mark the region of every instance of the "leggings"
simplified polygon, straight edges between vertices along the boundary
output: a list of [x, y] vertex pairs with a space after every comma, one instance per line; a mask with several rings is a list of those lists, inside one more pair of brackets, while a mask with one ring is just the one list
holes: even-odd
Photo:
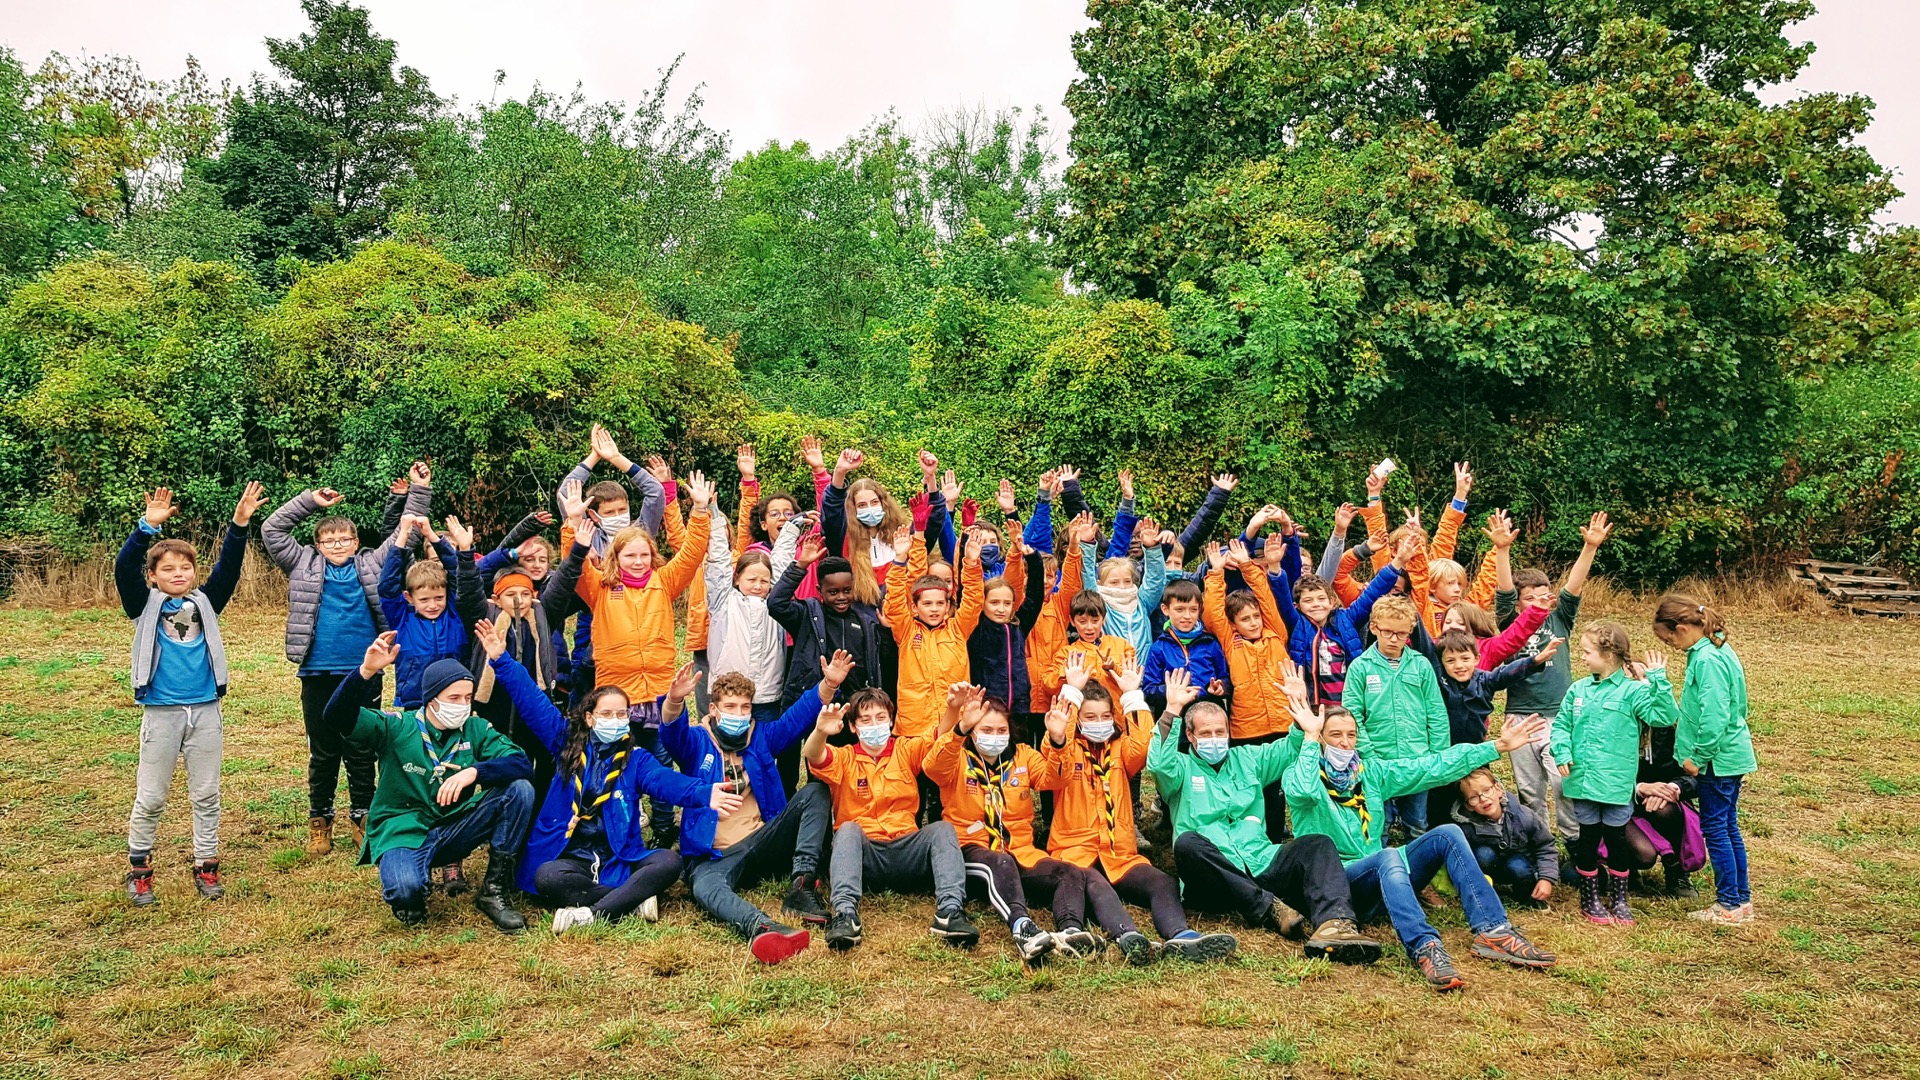
[[610, 922], [616, 922], [630, 914], [649, 898], [663, 892], [681, 874], [682, 862], [678, 853], [659, 849], [635, 864], [627, 881], [618, 886], [608, 886], [597, 882], [593, 862], [578, 857], [566, 855], [543, 864], [536, 869], [534, 883], [539, 898], [555, 907], [591, 907], [596, 915]]
[[[1661, 858], [1653, 844], [1642, 829], [1630, 823], [1624, 830], [1626, 848], [1616, 856], [1613, 846], [1609, 841], [1608, 864], [1617, 868], [1636, 870], [1648, 870]], [[1675, 853], [1680, 851], [1684, 840], [1685, 818], [1679, 804], [1668, 804], [1656, 812], [1649, 812], [1642, 806], [1636, 806], [1635, 819], [1646, 821], [1664, 838]], [[1666, 856], [1670, 865], [1678, 865], [1678, 854]]]
[[1085, 879], [1087, 872], [1061, 860], [1042, 858], [1031, 868], [1023, 867], [1010, 852], [967, 844], [961, 849], [972, 891], [982, 893], [1010, 928], [1030, 917], [1029, 902], [1052, 907], [1056, 928], [1081, 928], [1085, 926], [1087, 891]]
[[1580, 824], [1580, 830], [1571, 847], [1575, 866], [1580, 872], [1592, 874], [1598, 871], [1601, 862], [1598, 849], [1604, 839], [1608, 850], [1606, 861], [1609, 870], [1622, 874], [1635, 867], [1627, 825]]
[[[1133, 868], [1112, 883], [1113, 891], [1123, 900], [1149, 909], [1156, 929], [1163, 938], [1171, 938], [1189, 929], [1180, 900], [1175, 879], [1151, 865], [1143, 864]], [[1091, 870], [1091, 876], [1101, 877], [1099, 870]], [[1090, 889], [1089, 900], [1095, 899]], [[1097, 918], [1099, 911], [1096, 903], [1095, 912]]]

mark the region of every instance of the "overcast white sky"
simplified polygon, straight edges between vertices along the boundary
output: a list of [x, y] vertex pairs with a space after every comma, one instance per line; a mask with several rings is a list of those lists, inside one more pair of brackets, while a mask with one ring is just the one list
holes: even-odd
[[[557, 90], [579, 83], [591, 98], [634, 101], [656, 82], [660, 69], [684, 52], [681, 89], [704, 83], [707, 122], [730, 133], [736, 153], [779, 138], [834, 146], [891, 107], [911, 126], [932, 112], [973, 105], [1044, 107], [1062, 154], [1069, 122], [1060, 101], [1075, 72], [1069, 37], [1086, 23], [1083, 0], [732, 0], [726, 3], [666, 3], [659, 0], [366, 0], [378, 31], [397, 40], [402, 61], [426, 73], [437, 92], [467, 101], [490, 99], [496, 69], [507, 71], [506, 94], [519, 95], [537, 80]], [[49, 51], [131, 54], [154, 77], [174, 77], [192, 52], [214, 77], [238, 80], [269, 67], [262, 38], [295, 35], [306, 23], [294, 0], [0, 0], [0, 39], [32, 70]], [[1867, 92], [1878, 106], [1865, 141], [1881, 162], [1897, 170], [1901, 188], [1920, 191], [1920, 86], [1910, 52], [1920, 33], [1920, 4], [1910, 0], [1821, 0], [1822, 13], [1789, 32], [1820, 46], [1798, 89]], [[1920, 223], [1920, 199], [1909, 195], [1882, 219]]]

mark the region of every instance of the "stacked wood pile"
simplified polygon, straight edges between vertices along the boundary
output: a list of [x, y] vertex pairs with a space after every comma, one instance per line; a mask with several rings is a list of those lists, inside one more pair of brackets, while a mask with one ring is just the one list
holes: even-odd
[[1891, 569], [1855, 563], [1814, 560], [1804, 560], [1794, 564], [1792, 572], [1795, 578], [1811, 585], [1835, 604], [1857, 615], [1896, 617], [1920, 614], [1920, 591]]

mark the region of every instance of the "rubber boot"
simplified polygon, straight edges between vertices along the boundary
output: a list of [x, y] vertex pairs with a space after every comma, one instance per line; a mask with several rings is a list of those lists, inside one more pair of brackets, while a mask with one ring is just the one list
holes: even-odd
[[1613, 921], [1611, 911], [1602, 898], [1602, 885], [1599, 871], [1577, 870], [1579, 884], [1581, 913], [1589, 921], [1597, 925], [1611, 925]]

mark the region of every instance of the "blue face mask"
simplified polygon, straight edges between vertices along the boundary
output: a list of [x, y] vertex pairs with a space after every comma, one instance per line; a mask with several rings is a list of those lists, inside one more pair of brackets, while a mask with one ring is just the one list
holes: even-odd
[[871, 528], [880, 526], [884, 520], [885, 512], [882, 506], [874, 506], [856, 510], [855, 516], [858, 521], [865, 526]]
[[1194, 742], [1195, 753], [1206, 763], [1216, 765], [1224, 761], [1229, 749], [1229, 739], [1225, 737], [1198, 738]]
[[978, 553], [982, 562], [988, 564], [999, 564], [1002, 560], [1002, 548], [998, 545], [983, 545]]
[[753, 716], [749, 713], [739, 714], [716, 713], [716, 725], [722, 733], [730, 737], [737, 737], [745, 733], [751, 725]]
[[976, 748], [983, 757], [990, 759], [996, 759], [1007, 750], [1010, 742], [1010, 734], [993, 734], [975, 733], [974, 740]]

